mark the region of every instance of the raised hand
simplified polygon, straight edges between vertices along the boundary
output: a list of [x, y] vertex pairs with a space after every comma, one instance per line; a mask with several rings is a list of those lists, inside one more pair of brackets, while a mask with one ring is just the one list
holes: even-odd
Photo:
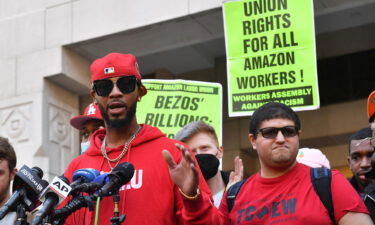
[[239, 158], [239, 156], [236, 156], [234, 160], [234, 166], [235, 170], [230, 173], [229, 181], [226, 188], [228, 190], [230, 186], [231, 186], [236, 183], [242, 180], [243, 178], [243, 166], [242, 159]]
[[180, 144], [176, 143], [176, 147], [181, 151], [182, 157], [181, 162], [177, 164], [168, 150], [163, 150], [162, 153], [165, 160], [168, 166], [170, 173], [170, 175], [175, 184], [179, 187], [182, 192], [189, 196], [196, 196], [198, 188], [199, 179], [197, 166], [195, 161], [190, 153], [187, 148]]

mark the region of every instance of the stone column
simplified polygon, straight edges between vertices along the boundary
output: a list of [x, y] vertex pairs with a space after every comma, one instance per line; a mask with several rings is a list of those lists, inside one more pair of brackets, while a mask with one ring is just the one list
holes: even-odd
[[57, 47], [27, 54], [20, 56], [0, 59], [0, 67], [5, 68], [0, 80], [0, 131], [0, 135], [9, 139], [16, 151], [18, 161], [17, 168], [25, 164], [30, 167], [37, 166], [41, 168], [45, 174], [43, 178], [50, 181], [54, 176], [61, 175], [73, 158], [79, 155], [79, 138], [78, 131], [70, 126], [69, 121], [71, 117], [79, 114], [80, 110], [79, 100], [81, 95], [89, 93], [89, 74], [88, 69], [89, 65], [87, 61], [67, 50]]

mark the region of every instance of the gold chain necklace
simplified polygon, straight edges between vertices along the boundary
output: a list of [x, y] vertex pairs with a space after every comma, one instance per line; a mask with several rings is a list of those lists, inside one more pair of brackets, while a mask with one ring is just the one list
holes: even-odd
[[[106, 151], [105, 147], [106, 145], [106, 136], [104, 137], [101, 148], [101, 151], [105, 159], [107, 159], [108, 164], [112, 171], [113, 168], [116, 167], [122, 158], [126, 153], [131, 143], [135, 138], [141, 129], [142, 128], [140, 125], [136, 132], [132, 135], [128, 142], [126, 142], [122, 151], [120, 155], [114, 159], [110, 159], [107, 154]], [[116, 165], [113, 167], [111, 166], [111, 162], [116, 162]]]

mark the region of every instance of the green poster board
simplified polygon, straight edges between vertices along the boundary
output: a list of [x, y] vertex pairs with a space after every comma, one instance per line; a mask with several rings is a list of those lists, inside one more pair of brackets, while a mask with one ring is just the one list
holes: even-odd
[[147, 89], [147, 94], [138, 102], [137, 111], [137, 118], [138, 122], [148, 124], [160, 128], [168, 137], [173, 138], [180, 129], [187, 124], [194, 121], [201, 120], [209, 124], [215, 128], [220, 144], [222, 143], [222, 86], [218, 83], [203, 82], [183, 80], [167, 80], [145, 79], [141, 81]]
[[272, 101], [284, 103], [297, 111], [304, 110], [310, 110], [320, 108], [316, 63], [314, 21], [312, 0], [240, 0], [224, 2], [223, 7], [227, 61], [228, 97], [229, 117], [250, 115], [263, 104]]

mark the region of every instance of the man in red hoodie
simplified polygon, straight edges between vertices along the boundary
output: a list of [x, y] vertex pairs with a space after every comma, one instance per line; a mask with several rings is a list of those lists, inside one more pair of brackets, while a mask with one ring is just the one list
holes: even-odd
[[[200, 224], [206, 212], [212, 210], [211, 195], [209, 189], [196, 165], [195, 161], [188, 150], [182, 148], [178, 141], [167, 138], [158, 128], [143, 124], [138, 124], [136, 118], [137, 103], [148, 92], [141, 82], [141, 77], [135, 57], [130, 54], [111, 53], [102, 58], [96, 60], [91, 64], [92, 84], [91, 95], [94, 99], [94, 103], [98, 105], [105, 123], [105, 129], [98, 129], [91, 138], [90, 145], [86, 152], [72, 161], [65, 172], [65, 176], [71, 180], [75, 171], [84, 168], [93, 168], [103, 172], [109, 172], [120, 163], [129, 162], [133, 164], [135, 169], [134, 176], [128, 184], [122, 186], [119, 191], [120, 199], [119, 210], [121, 214], [126, 214], [124, 225], [144, 225], [148, 224], [159, 225], [190, 224]], [[84, 207], [70, 216], [65, 224], [83, 225], [94, 224], [95, 213]], [[98, 224], [103, 225], [111, 224], [110, 219], [113, 215], [114, 206], [112, 197], [104, 197], [100, 203]], [[171, 175], [176, 176], [181, 178], [172, 180]], [[189, 166], [193, 169], [183, 169]], [[192, 182], [198, 184], [192, 186]]]

